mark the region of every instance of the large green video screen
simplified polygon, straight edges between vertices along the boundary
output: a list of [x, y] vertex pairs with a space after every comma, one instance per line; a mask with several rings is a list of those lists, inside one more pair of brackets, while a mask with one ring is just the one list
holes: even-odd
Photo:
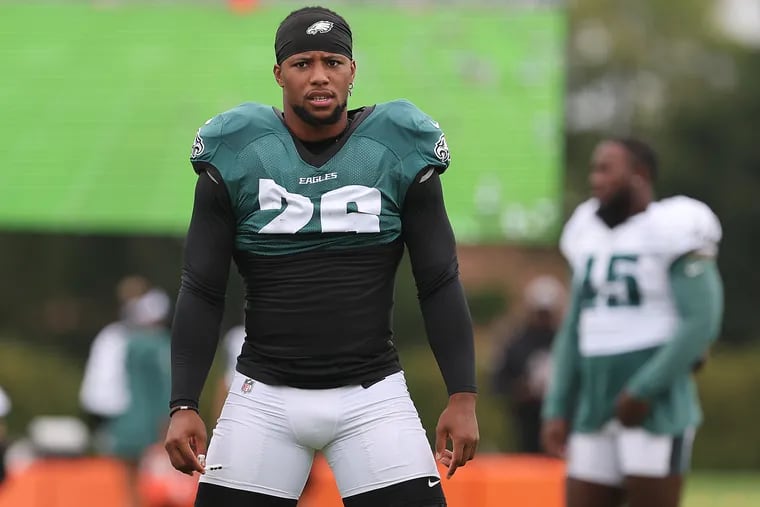
[[[282, 106], [281, 91], [272, 77], [274, 31], [294, 5], [263, 7], [241, 16], [220, 5], [144, 4], [126, 5], [58, 4], [26, 6], [20, 3], [0, 4], [0, 49], [3, 76], [0, 80], [0, 157], [5, 177], [0, 188], [0, 228], [79, 232], [185, 234], [190, 214], [195, 177], [187, 160], [196, 130], [207, 118], [247, 100]], [[555, 8], [536, 9], [434, 5], [410, 8], [364, 3], [337, 7], [353, 26], [357, 82], [349, 107], [401, 98], [409, 99], [437, 120], [446, 132], [453, 165], [443, 178], [448, 209], [459, 241], [469, 244], [550, 240], [558, 227], [562, 162], [564, 12]]]

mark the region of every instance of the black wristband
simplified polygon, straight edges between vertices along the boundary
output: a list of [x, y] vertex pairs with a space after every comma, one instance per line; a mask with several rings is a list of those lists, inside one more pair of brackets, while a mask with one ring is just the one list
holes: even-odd
[[169, 417], [172, 417], [176, 412], [184, 410], [191, 410], [197, 413], [199, 413], [199, 412], [198, 408], [190, 405], [179, 405], [171, 408], [169, 413]]

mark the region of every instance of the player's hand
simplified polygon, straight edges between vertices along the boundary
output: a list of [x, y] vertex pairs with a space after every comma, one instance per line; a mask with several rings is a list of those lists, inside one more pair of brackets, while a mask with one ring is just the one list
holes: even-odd
[[635, 398], [628, 393], [624, 391], [618, 398], [616, 405], [616, 417], [624, 427], [636, 427], [641, 425], [649, 413], [650, 407], [649, 403], [645, 400]]
[[448, 449], [444, 449], [438, 459], [438, 461], [446, 467], [450, 467], [453, 460], [453, 453], [452, 451]]
[[551, 456], [564, 459], [566, 454], [566, 447], [569, 430], [567, 421], [563, 419], [551, 419], [543, 422], [541, 430], [541, 439], [544, 450]]
[[[475, 410], [477, 395], [473, 393], [456, 393], [450, 396], [448, 405], [439, 418], [436, 430], [435, 452], [437, 460], [448, 467], [447, 478], [451, 478], [458, 467], [463, 466], [474, 457], [479, 441], [478, 425]], [[452, 450], [445, 449], [450, 439], [452, 443]]]
[[205, 425], [199, 414], [192, 410], [178, 410], [171, 418], [165, 441], [165, 448], [169, 456], [172, 466], [179, 471], [192, 476], [193, 472], [205, 473], [205, 469], [197, 455], [206, 455], [207, 434]]

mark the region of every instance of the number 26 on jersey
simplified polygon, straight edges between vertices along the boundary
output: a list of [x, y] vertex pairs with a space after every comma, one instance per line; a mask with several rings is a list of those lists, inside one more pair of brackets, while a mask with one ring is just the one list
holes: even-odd
[[[377, 189], [360, 185], [348, 185], [324, 193], [320, 198], [319, 217], [322, 233], [346, 232], [367, 233], [380, 233], [380, 217], [382, 202], [381, 192]], [[307, 225], [314, 215], [314, 205], [309, 197], [299, 194], [290, 192], [270, 179], [259, 179], [259, 205], [261, 210], [282, 210], [279, 214], [259, 230], [259, 234], [295, 234]]]

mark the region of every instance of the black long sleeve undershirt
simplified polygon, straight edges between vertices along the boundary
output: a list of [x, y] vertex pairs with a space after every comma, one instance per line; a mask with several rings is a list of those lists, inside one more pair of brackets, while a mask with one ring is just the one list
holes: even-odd
[[[235, 223], [226, 189], [217, 171], [210, 166], [199, 178], [196, 187], [194, 209], [185, 245], [183, 274], [172, 333], [172, 406], [187, 404], [195, 406], [212, 363], [218, 340], [219, 328], [224, 310], [224, 297], [231, 258], [234, 250]], [[402, 234], [409, 251], [428, 338], [449, 392], [476, 392], [473, 339], [470, 316], [459, 279], [454, 236], [446, 214], [439, 176], [434, 174], [425, 181], [414, 183], [407, 192], [402, 215]]]
[[450, 395], [457, 392], [477, 392], [475, 373], [475, 359], [472, 323], [463, 288], [460, 281], [455, 239], [446, 211], [439, 175], [434, 172], [426, 181], [414, 183], [408, 190], [402, 213], [402, 236], [408, 248], [427, 336]]
[[181, 284], [177, 300], [172, 329], [171, 361], [172, 365], [172, 406], [187, 404], [196, 407], [218, 345], [219, 329], [224, 312], [225, 294], [234, 244], [235, 226], [227, 192], [218, 173], [214, 168], [210, 168], [204, 173], [200, 174], [196, 185], [193, 211], [185, 244]]

